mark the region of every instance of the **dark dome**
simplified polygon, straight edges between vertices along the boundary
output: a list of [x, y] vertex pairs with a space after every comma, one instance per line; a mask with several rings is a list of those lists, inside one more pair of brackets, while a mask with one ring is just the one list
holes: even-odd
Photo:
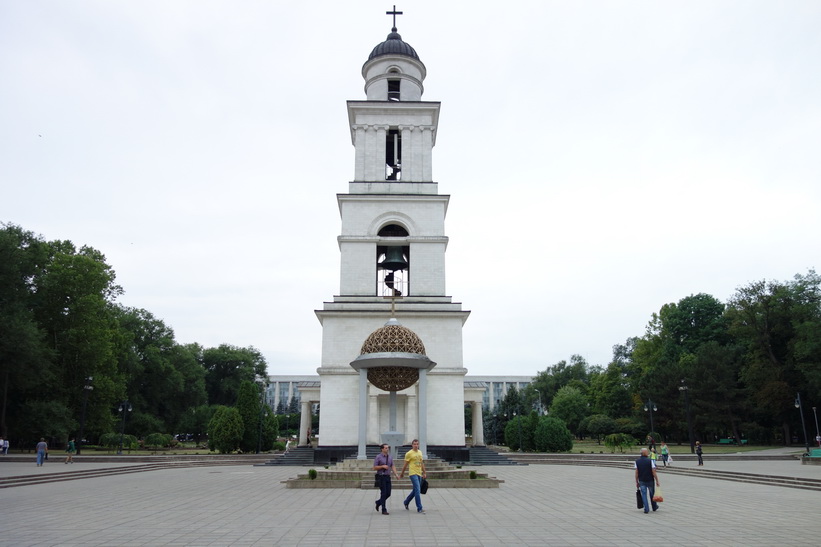
[[368, 60], [381, 56], [388, 55], [401, 55], [410, 57], [417, 60], [421, 60], [413, 47], [403, 41], [396, 28], [394, 27], [386, 40], [375, 47], [370, 54]]

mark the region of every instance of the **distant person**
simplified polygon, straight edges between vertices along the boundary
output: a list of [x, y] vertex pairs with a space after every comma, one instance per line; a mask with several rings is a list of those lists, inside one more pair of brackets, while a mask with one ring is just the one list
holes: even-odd
[[6, 438], [5, 440], [4, 438], [3, 453], [5, 455], [7, 455], [9, 450], [10, 444], [8, 438]]
[[73, 457], [76, 452], [76, 446], [74, 438], [71, 438], [68, 443], [66, 450], [67, 456], [64, 464], [69, 464], [69, 463], [73, 464]]
[[0, 439], [0, 454], [4, 454], [4, 440], [1, 436]]
[[47, 456], [48, 452], [48, 446], [44, 438], [41, 437], [40, 442], [37, 443], [36, 448], [36, 458], [37, 466], [42, 466]]
[[648, 446], [648, 450], [653, 450], [655, 447], [655, 440], [653, 436], [652, 435], [648, 435], [646, 441], [647, 439]]
[[703, 460], [702, 455], [703, 453], [701, 443], [697, 440], [695, 444], [695, 449], [698, 459], [698, 466], [703, 466]]
[[412, 485], [412, 491], [404, 501], [404, 508], [409, 511], [409, 505], [410, 501], [415, 499], [417, 512], [424, 514], [425, 512], [422, 505], [420, 488], [422, 478], [426, 478], [426, 470], [423, 461], [423, 456], [419, 448], [419, 441], [415, 438], [412, 442], [412, 449], [407, 452], [405, 456], [405, 461], [403, 469], [399, 476], [400, 480], [404, 475], [405, 471], [409, 469], [409, 475]]
[[386, 504], [387, 499], [391, 496], [392, 476], [399, 478], [395, 468], [394, 462], [389, 452], [389, 445], [383, 443], [380, 447], [381, 451], [375, 458], [373, 468], [379, 478], [380, 497], [375, 503], [375, 508], [378, 512], [380, 508], [383, 515], [389, 515]]
[[665, 442], [662, 442], [661, 447], [661, 452], [662, 460], [664, 467], [668, 466], [669, 453], [669, 449]]
[[642, 448], [640, 458], [634, 462], [636, 487], [640, 490], [643, 502], [644, 513], [648, 514], [652, 503], [652, 511], [658, 510], [658, 504], [653, 499], [655, 492], [655, 486], [660, 486], [655, 464], [648, 456], [649, 452], [647, 448]]
[[653, 462], [655, 466], [657, 459], [657, 454], [655, 448], [652, 448], [650, 451], [650, 458]]

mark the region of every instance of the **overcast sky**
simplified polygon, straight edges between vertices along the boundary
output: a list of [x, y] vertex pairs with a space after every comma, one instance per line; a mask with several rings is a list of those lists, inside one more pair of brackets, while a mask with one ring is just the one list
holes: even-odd
[[[763, 278], [784, 281], [819, 265], [821, 225], [821, 3], [815, 1], [516, 1], [493, 4], [417, 0], [399, 5], [398, 30], [427, 66], [424, 100], [443, 102], [432, 169], [441, 193], [452, 195], [447, 220], [447, 292], [472, 313], [464, 329], [465, 365], [471, 374], [533, 374], [577, 353], [593, 365], [609, 363], [614, 345], [644, 334], [647, 323], [662, 305], [703, 291], [725, 302], [738, 287]], [[125, 291], [120, 303], [146, 309], [173, 328], [179, 343], [252, 345], [263, 351], [271, 374], [313, 374], [320, 363], [321, 327], [313, 312], [339, 292], [339, 216], [335, 194], [347, 192], [355, 168], [345, 101], [365, 99], [360, 70], [370, 51], [390, 33], [389, 3], [363, 1], [2, 0], [0, 9], [0, 218], [51, 239], [65, 239], [103, 251]]]

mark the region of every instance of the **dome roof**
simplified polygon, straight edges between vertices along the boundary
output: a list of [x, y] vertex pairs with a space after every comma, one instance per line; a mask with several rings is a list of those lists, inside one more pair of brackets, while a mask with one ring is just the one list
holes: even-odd
[[402, 40], [401, 36], [397, 32], [396, 27], [392, 27], [392, 32], [388, 35], [386, 40], [375, 47], [370, 54], [368, 60], [371, 60], [377, 57], [387, 55], [401, 55], [410, 57], [419, 61], [420, 59], [414, 48]]
[[361, 350], [361, 355], [376, 353], [409, 353], [421, 355], [426, 355], [424, 345], [420, 338], [410, 329], [401, 325], [395, 318], [391, 318], [384, 326], [376, 330], [370, 334], [363, 344]]

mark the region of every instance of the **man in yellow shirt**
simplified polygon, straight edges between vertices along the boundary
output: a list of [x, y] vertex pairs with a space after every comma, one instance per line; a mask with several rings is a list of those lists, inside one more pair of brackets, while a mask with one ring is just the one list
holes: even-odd
[[412, 442], [412, 449], [407, 452], [404, 459], [405, 461], [403, 469], [399, 476], [400, 480], [404, 475], [406, 470], [410, 467], [409, 475], [412, 485], [412, 491], [404, 501], [405, 510], [409, 510], [409, 504], [412, 499], [415, 499], [418, 514], [419, 513], [425, 513], [422, 504], [420, 491], [421, 479], [426, 477], [426, 471], [423, 460], [423, 456], [419, 448], [419, 441], [415, 438]]

